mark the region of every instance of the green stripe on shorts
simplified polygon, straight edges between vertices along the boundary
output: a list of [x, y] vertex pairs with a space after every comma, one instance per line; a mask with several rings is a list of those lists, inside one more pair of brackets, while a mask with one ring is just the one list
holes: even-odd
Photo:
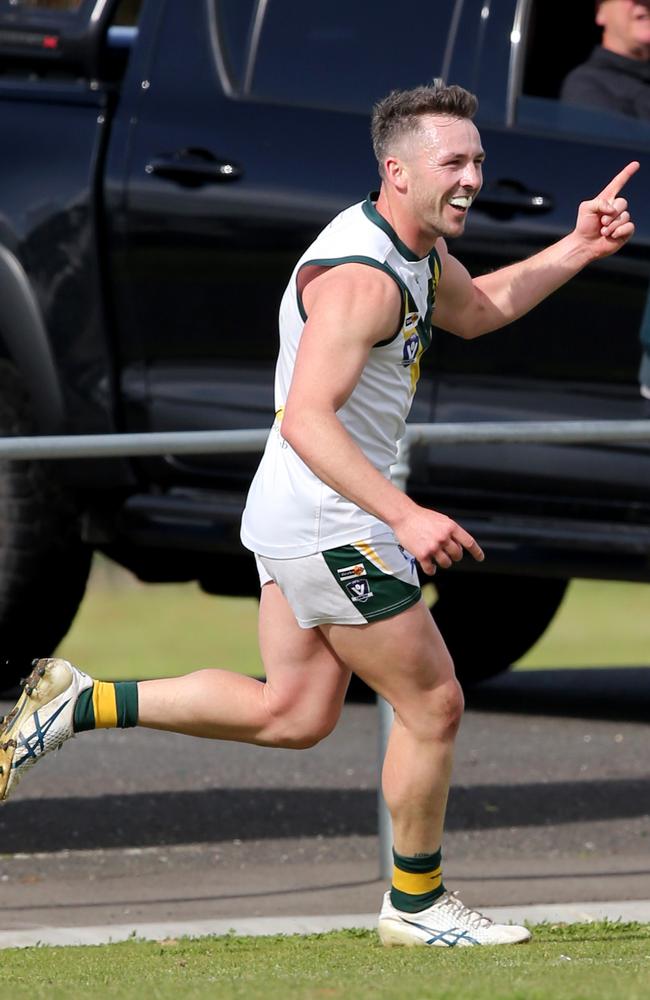
[[344, 545], [321, 553], [327, 565], [342, 591], [367, 622], [390, 617], [408, 608], [419, 600], [421, 593], [419, 584], [413, 585], [388, 572], [383, 571], [353, 545]]

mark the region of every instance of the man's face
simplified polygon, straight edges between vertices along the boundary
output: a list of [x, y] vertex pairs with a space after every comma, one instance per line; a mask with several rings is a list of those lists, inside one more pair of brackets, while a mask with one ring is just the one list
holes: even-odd
[[463, 233], [469, 208], [482, 187], [482, 166], [485, 156], [476, 126], [469, 120], [436, 115], [422, 116], [420, 130], [409, 138], [404, 160], [408, 178], [408, 192], [410, 204], [423, 230], [433, 236], [456, 237]]
[[650, 0], [602, 0], [598, 8], [596, 22], [603, 27], [603, 46], [629, 58], [648, 58], [650, 47]]

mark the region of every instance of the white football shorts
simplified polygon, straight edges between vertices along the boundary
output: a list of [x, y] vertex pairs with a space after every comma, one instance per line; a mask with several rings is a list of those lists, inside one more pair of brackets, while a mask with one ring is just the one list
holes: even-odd
[[255, 555], [261, 586], [272, 581], [278, 585], [293, 611], [300, 627], [310, 628], [327, 623], [361, 625], [398, 614], [418, 601], [421, 594], [415, 559], [398, 543], [392, 533], [370, 542], [363, 540], [306, 556], [284, 559]]

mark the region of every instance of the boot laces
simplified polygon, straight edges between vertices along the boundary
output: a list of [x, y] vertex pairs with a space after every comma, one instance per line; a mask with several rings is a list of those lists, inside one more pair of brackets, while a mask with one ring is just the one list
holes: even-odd
[[449, 893], [445, 893], [438, 902], [438, 904], [450, 910], [455, 919], [460, 919], [469, 926], [477, 928], [490, 926], [493, 922], [490, 918], [477, 911], [466, 906], [459, 897], [458, 890]]

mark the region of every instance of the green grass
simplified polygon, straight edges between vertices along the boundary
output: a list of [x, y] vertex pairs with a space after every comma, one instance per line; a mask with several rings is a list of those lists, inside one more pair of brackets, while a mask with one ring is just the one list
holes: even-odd
[[[101, 679], [138, 678], [180, 674], [199, 667], [219, 666], [254, 675], [263, 673], [257, 646], [257, 600], [212, 597], [202, 592], [196, 584], [141, 585], [129, 573], [101, 558], [95, 562], [88, 592], [72, 630], [60, 645], [60, 654], [85, 667]], [[566, 599], [543, 639], [520, 662], [518, 668], [636, 665], [650, 665], [650, 584], [578, 581], [571, 583]]]
[[499, 948], [431, 949], [383, 949], [372, 931], [349, 931], [303, 937], [248, 938], [228, 937], [159, 942], [131, 942], [95, 947], [11, 949], [2, 953], [2, 997], [51, 1000], [106, 997], [198, 1000], [204, 998], [263, 1000], [355, 1000], [366, 997], [387, 1000], [599, 1000], [646, 1000], [650, 973], [650, 930], [646, 924], [539, 925], [531, 945]]
[[563, 603], [547, 631], [529, 653], [519, 661], [519, 668], [650, 665], [650, 584], [642, 584], [580, 580], [571, 583]]
[[59, 654], [88, 669], [99, 679], [141, 678], [178, 675], [203, 667], [216, 666], [254, 675], [263, 673], [257, 645], [257, 619], [258, 603], [255, 598], [219, 598], [205, 594], [195, 583], [154, 585], [140, 583], [128, 572], [103, 559], [97, 559], [94, 564], [86, 596], [72, 628], [59, 647]]

